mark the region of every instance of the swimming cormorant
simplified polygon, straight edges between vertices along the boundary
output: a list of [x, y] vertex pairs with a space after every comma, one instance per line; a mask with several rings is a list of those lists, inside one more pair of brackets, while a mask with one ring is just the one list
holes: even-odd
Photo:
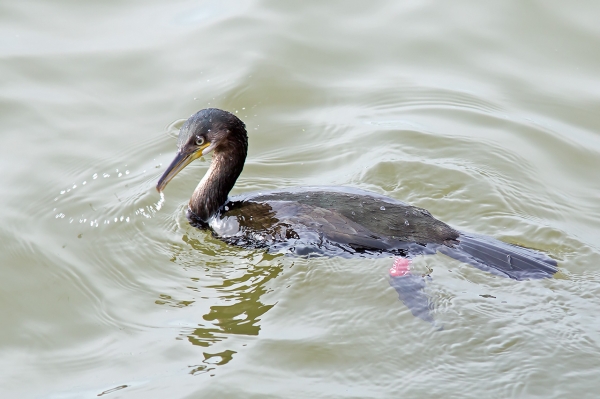
[[330, 256], [397, 256], [408, 257], [439, 252], [489, 272], [518, 280], [549, 277], [557, 271], [557, 262], [538, 251], [505, 243], [490, 237], [461, 232], [434, 218], [428, 211], [376, 193], [342, 187], [309, 187], [285, 189], [247, 194], [229, 198], [229, 193], [242, 171], [247, 154], [248, 140], [245, 124], [233, 114], [219, 109], [209, 108], [200, 111], [190, 117], [180, 129], [177, 154], [158, 182], [157, 189], [160, 193], [175, 175], [192, 161], [210, 152], [214, 153], [210, 167], [194, 191], [189, 203], [188, 218], [194, 226], [212, 231], [218, 238], [238, 246], [260, 248], [303, 255], [315, 253]]

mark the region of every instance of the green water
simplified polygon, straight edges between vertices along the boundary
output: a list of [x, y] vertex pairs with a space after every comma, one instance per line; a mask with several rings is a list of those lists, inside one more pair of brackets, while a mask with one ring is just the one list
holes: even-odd
[[[600, 387], [600, 244], [600, 100], [599, 5], [595, 2], [406, 2], [158, 1], [88, 2], [27, 0], [0, 5], [0, 160], [3, 194], [0, 199], [0, 397], [20, 398], [595, 398]], [[374, 191], [422, 207], [452, 226], [545, 251], [559, 262], [561, 271], [554, 279], [521, 282], [495, 277], [441, 255], [417, 258], [416, 271], [433, 270], [427, 289], [436, 305], [435, 318], [444, 328], [441, 332], [409, 313], [386, 280], [392, 259], [293, 258], [231, 247], [189, 226], [185, 214], [188, 199], [211, 159], [197, 160], [168, 185], [163, 201], [153, 187], [174, 155], [178, 129], [186, 118], [201, 108], [216, 106], [234, 112], [247, 123], [251, 143], [246, 166], [232, 193], [306, 185], [342, 185]]]

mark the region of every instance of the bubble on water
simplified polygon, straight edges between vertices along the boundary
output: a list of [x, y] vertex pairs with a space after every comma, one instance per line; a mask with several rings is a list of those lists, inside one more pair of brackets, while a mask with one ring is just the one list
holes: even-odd
[[72, 188], [74, 189], [78, 187], [77, 186], [75, 183]]
[[92, 177], [94, 178], [92, 179], [97, 179], [98, 175], [97, 173], [94, 173]]
[[386, 209], [384, 208], [386, 207], [382, 206], [381, 205], [380, 210], [384, 211]]
[[118, 218], [115, 217], [114, 220], [115, 224], [118, 220]]
[[127, 175], [130, 173], [129, 170], [126, 170], [125, 173]]

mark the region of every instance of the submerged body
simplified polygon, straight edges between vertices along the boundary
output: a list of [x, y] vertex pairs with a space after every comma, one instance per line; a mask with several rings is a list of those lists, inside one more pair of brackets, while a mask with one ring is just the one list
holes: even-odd
[[[208, 225], [218, 237], [243, 246], [288, 248], [301, 255], [309, 253], [349, 255], [390, 254], [406, 256], [411, 252], [426, 251], [428, 244], [453, 244], [460, 234], [449, 226], [435, 219], [425, 210], [370, 192], [342, 187], [304, 187], [290, 190], [281, 190], [259, 193], [254, 193], [232, 198], [210, 220]], [[191, 210], [188, 217], [194, 222], [194, 215]]]
[[307, 255], [317, 255], [351, 257], [399, 256], [409, 258], [419, 255], [434, 254], [438, 251], [486, 271], [518, 280], [549, 277], [556, 272], [556, 262], [542, 253], [502, 242], [489, 237], [459, 232], [448, 225], [434, 218], [428, 211], [391, 198], [366, 191], [341, 187], [304, 187], [292, 189], [253, 193], [231, 198], [207, 221], [198, 218], [192, 210], [188, 210], [188, 218], [193, 225], [211, 230], [215, 236], [231, 244], [244, 247], [264, 248], [270, 251]]
[[[448, 225], [434, 218], [428, 211], [376, 193], [341, 187], [308, 187], [249, 194], [232, 198], [227, 197], [243, 168], [247, 152], [247, 136], [245, 125], [233, 114], [217, 109], [205, 109], [192, 116], [182, 127], [179, 135], [177, 155], [157, 184], [157, 190], [162, 191], [173, 177], [193, 160], [214, 150], [211, 166], [194, 191], [189, 204], [188, 217], [191, 223], [200, 228], [211, 229], [217, 237], [234, 245], [294, 253], [299, 255], [318, 254], [329, 256], [395, 256], [408, 257], [439, 252], [489, 272], [519, 280], [552, 276], [557, 270], [555, 261], [540, 252], [504, 243], [490, 237], [459, 232]], [[401, 298], [413, 288], [402, 291], [395, 287]]]

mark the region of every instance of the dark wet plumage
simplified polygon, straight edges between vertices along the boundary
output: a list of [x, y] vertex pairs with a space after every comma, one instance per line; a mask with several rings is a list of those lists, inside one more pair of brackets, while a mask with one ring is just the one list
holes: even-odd
[[228, 199], [229, 193], [242, 170], [247, 153], [248, 140], [244, 123], [231, 113], [217, 109], [204, 109], [190, 117], [180, 130], [177, 156], [158, 182], [157, 189], [161, 192], [169, 181], [192, 160], [213, 151], [211, 166], [190, 199], [188, 217], [191, 223], [200, 228], [211, 229], [217, 237], [232, 244], [246, 247], [265, 248], [272, 251], [291, 252], [299, 255], [318, 254], [329, 256], [383, 256], [396, 255], [408, 257], [439, 252], [489, 272], [519, 280], [523, 279], [549, 277], [557, 271], [556, 262], [540, 252], [508, 244], [489, 237], [460, 232], [433, 217], [429, 212], [394, 199], [365, 191], [342, 187], [307, 187], [248, 194]]

